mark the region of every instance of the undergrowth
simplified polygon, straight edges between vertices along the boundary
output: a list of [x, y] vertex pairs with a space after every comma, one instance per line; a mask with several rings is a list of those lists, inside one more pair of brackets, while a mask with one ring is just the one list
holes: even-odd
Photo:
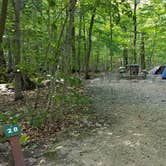
[[79, 120], [83, 114], [87, 112], [90, 104], [89, 99], [84, 93], [84, 89], [81, 81], [78, 77], [72, 76], [66, 76], [62, 73], [58, 73], [58, 75], [56, 75], [56, 79], [52, 78], [50, 81], [50, 85], [43, 92], [43, 88], [36, 90], [32, 96], [27, 100], [21, 104], [21, 106], [16, 107], [9, 111], [5, 112], [0, 112], [0, 122], [1, 126], [8, 124], [20, 124], [22, 131], [21, 142], [24, 143], [35, 140], [39, 138], [48, 136], [64, 129], [74, 124], [79, 124]]

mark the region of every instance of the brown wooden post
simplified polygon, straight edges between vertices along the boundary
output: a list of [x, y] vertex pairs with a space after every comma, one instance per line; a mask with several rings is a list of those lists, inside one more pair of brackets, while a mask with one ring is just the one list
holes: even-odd
[[[25, 166], [24, 160], [23, 153], [21, 149], [20, 138], [21, 133], [21, 129], [18, 124], [11, 125], [9, 124], [4, 126], [4, 134], [9, 140], [11, 147], [11, 151], [12, 155], [11, 162], [9, 158], [9, 165], [20, 166]], [[14, 158], [14, 162], [13, 164], [13, 160]], [[10, 154], [9, 157], [10, 159]]]
[[18, 140], [20, 140], [20, 136], [14, 136], [9, 138], [12, 152], [15, 164], [15, 166], [25, 166], [24, 160], [23, 153], [21, 149], [20, 141]]

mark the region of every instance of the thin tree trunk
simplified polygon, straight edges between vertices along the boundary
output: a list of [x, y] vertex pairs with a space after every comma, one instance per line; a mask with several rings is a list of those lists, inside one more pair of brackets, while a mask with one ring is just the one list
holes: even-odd
[[[53, 66], [51, 72], [52, 75], [55, 76], [56, 71], [60, 68], [58, 68], [60, 56], [61, 50], [60, 51], [61, 42], [64, 32], [65, 26], [67, 22], [68, 17], [67, 15], [63, 23], [62, 24], [59, 37], [57, 43], [57, 45], [55, 51], [54, 61]], [[55, 92], [56, 83], [55, 79], [56, 81], [56, 77], [54, 77], [53, 78], [50, 85], [49, 92], [48, 105], [47, 103], [48, 110], [53, 103], [53, 99], [52, 97]], [[63, 67], [64, 64], [60, 65]]]
[[156, 30], [153, 35], [152, 46], [151, 45], [152, 49], [149, 59], [149, 67], [153, 66], [152, 65], [152, 59], [154, 56], [155, 52], [156, 38], [157, 35]]
[[72, 32], [72, 57], [70, 58], [72, 58], [71, 62], [72, 60], [71, 68], [73, 73], [76, 72], [77, 69], [76, 64], [76, 54], [75, 41], [75, 28], [73, 25]]
[[95, 19], [96, 11], [96, 7], [93, 11], [91, 18], [89, 30], [88, 39], [88, 45], [86, 57], [86, 62], [85, 77], [87, 79], [89, 79], [89, 64], [91, 52], [92, 44], [92, 32]]
[[76, 4], [76, 0], [69, 0], [69, 11], [67, 11], [67, 17], [69, 14], [69, 20], [67, 28], [66, 36], [65, 51], [65, 57], [64, 61], [65, 59], [64, 70], [65, 74], [67, 74], [69, 70], [70, 66], [70, 65], [69, 61], [70, 62], [72, 47], [72, 34], [74, 19], [75, 10]]
[[140, 47], [141, 51], [140, 53], [141, 63], [141, 70], [144, 70], [146, 66], [145, 63], [145, 44], [144, 37], [144, 33], [142, 33], [141, 36], [141, 47], [140, 45], [141, 49]]
[[111, 71], [113, 67], [113, 59], [112, 48], [112, 44], [113, 32], [112, 19], [112, 12], [110, 15], [110, 57]]
[[13, 58], [11, 48], [11, 42], [9, 36], [8, 37], [8, 73], [11, 73], [13, 70]]
[[125, 46], [123, 52], [123, 65], [127, 70], [128, 60], [128, 50]]
[[45, 69], [49, 68], [48, 67], [48, 59], [47, 61], [50, 50], [51, 44], [51, 26], [50, 11], [50, 5], [49, 5], [47, 13], [48, 17], [47, 21], [48, 19], [47, 25], [48, 39], [48, 43], [46, 48], [45, 57]]
[[78, 46], [77, 59], [78, 67], [78, 71], [80, 74], [81, 64], [80, 60], [81, 52], [81, 48], [82, 34], [82, 20], [83, 18], [82, 13], [83, 15], [82, 10], [82, 5], [80, 5], [79, 20], [79, 30], [78, 34], [79, 32], [78, 37]]
[[[54, 75], [56, 70], [57, 70], [60, 58], [60, 56], [62, 53], [60, 48], [62, 39], [64, 34], [65, 26], [67, 22], [68, 18], [68, 15], [66, 15], [66, 17], [63, 23], [62, 24], [59, 37], [58, 38], [57, 45], [55, 51], [55, 56], [54, 57], [55, 59], [52, 70], [52, 74]], [[62, 70], [63, 68], [64, 62], [61, 66]]]
[[5, 26], [7, 13], [8, 0], [3, 0], [2, 2], [2, 6], [0, 18], [0, 66], [2, 67], [6, 67], [6, 64], [4, 56], [3, 47], [2, 49], [3, 35], [5, 30]]
[[83, 15], [83, 24], [84, 22], [83, 27], [83, 35], [84, 49], [84, 56], [85, 54], [84, 58], [84, 62], [83, 71], [87, 70], [86, 69], [86, 55], [87, 49], [86, 36], [86, 29], [85, 22], [85, 18]]
[[134, 31], [134, 35], [133, 48], [134, 46], [133, 51], [133, 59], [134, 57], [133, 61], [134, 59], [134, 64], [137, 63], [137, 55], [136, 51], [137, 39], [137, 12], [136, 14], [137, 8], [137, 0], [134, 0], [134, 13], [133, 17]]
[[96, 56], [96, 60], [95, 71], [96, 73], [99, 72], [99, 59], [100, 53], [99, 49], [97, 49]]
[[78, 68], [78, 72], [80, 72], [81, 66], [81, 62], [80, 58], [81, 54], [81, 43], [82, 29], [82, 13], [80, 10], [80, 15], [79, 26], [79, 30], [78, 34], [79, 32], [78, 37], [78, 51], [77, 58]]
[[20, 25], [20, 18], [21, 4], [21, 0], [13, 0], [15, 15], [15, 51], [14, 49], [15, 57], [15, 100], [18, 100], [23, 99], [22, 89], [21, 72], [18, 66], [20, 65], [21, 55], [21, 44], [20, 40], [21, 36]]

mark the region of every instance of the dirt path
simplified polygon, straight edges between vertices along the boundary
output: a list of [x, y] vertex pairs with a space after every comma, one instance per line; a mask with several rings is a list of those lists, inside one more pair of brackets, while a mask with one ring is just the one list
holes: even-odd
[[[94, 97], [94, 107], [98, 112], [101, 118], [107, 119], [107, 123], [111, 124], [106, 128], [102, 128], [98, 130], [98, 133], [92, 142], [95, 142], [95, 150], [87, 155], [91, 161], [90, 163], [85, 163], [84, 165], [120, 166], [164, 166], [166, 162], [165, 156], [166, 154], [166, 130], [165, 126], [166, 116], [166, 95], [165, 91], [166, 87], [166, 82], [158, 79], [155, 81], [150, 80], [142, 81], [124, 81], [122, 80], [118, 82], [105, 80], [104, 83], [100, 80], [93, 81], [89, 88], [91, 92]], [[93, 145], [87, 144], [88, 148]], [[86, 158], [80, 159], [86, 161]]]
[[60, 142], [53, 148], [56, 152], [57, 160], [47, 165], [68, 166], [166, 166], [166, 92], [165, 94], [166, 87], [166, 82], [159, 79], [153, 80], [152, 79], [139, 81], [114, 80], [108, 79], [109, 77], [104, 78], [91, 80], [87, 87], [88, 92], [92, 98], [93, 108], [98, 118], [97, 127], [89, 132], [89, 136], [69, 139], [66, 141]]
[[[83, 121], [86, 123], [87, 127], [87, 131], [69, 130], [70, 131], [68, 135], [60, 136], [64, 139], [56, 138], [51, 146], [50, 150], [45, 153], [46, 158], [41, 158], [38, 165], [43, 166], [47, 165], [48, 166], [165, 166], [166, 160], [166, 93], [166, 82], [159, 79], [151, 78], [147, 80], [137, 81], [117, 80], [108, 74], [106, 77], [95, 79], [87, 83], [87, 92], [92, 98], [92, 110], [94, 114], [87, 115]], [[88, 116], [91, 118], [96, 117], [95, 127], [88, 127], [93, 125], [92, 122], [88, 121]]]

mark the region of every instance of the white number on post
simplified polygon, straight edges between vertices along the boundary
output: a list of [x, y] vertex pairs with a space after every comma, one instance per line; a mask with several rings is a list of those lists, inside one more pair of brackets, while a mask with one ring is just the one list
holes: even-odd
[[6, 130], [9, 132], [7, 133], [11, 134], [12, 133], [12, 129], [10, 128]]
[[19, 128], [15, 127], [13, 128], [14, 132], [17, 132], [19, 130], [17, 129]]

